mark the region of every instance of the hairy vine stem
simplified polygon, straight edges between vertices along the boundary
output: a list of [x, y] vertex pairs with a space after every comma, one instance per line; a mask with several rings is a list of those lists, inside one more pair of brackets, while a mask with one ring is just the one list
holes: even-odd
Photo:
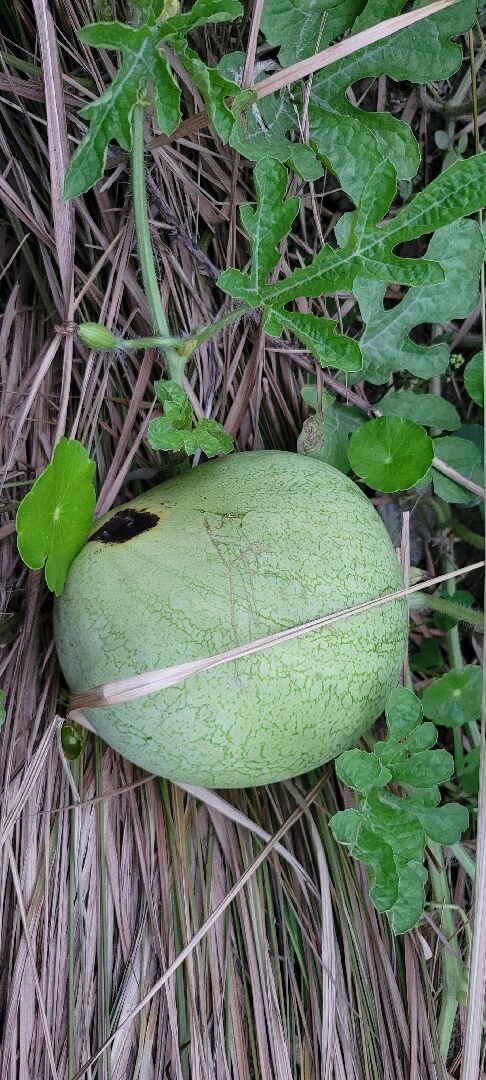
[[[135, 107], [133, 114], [133, 136], [131, 164], [133, 203], [137, 243], [144, 290], [154, 331], [158, 338], [167, 339], [172, 338], [171, 332], [161, 298], [149, 228], [148, 208], [145, 179], [144, 156], [145, 152], [144, 137], [144, 106], [140, 104]], [[164, 354], [170, 378], [181, 386], [186, 359], [171, 346], [165, 346]]]

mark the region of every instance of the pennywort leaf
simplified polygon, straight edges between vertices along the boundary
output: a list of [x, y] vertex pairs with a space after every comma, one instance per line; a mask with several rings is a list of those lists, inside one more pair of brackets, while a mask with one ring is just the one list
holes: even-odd
[[85, 739], [85, 733], [79, 725], [65, 722], [62, 726], [61, 731], [61, 744], [63, 752], [66, 758], [71, 761], [77, 760], [80, 756], [83, 750]]
[[481, 713], [482, 681], [482, 671], [480, 667], [475, 665], [468, 665], [461, 669], [453, 669], [433, 682], [423, 693], [423, 707], [425, 715], [436, 723], [446, 727], [451, 727], [479, 720]]
[[95, 491], [92, 482], [95, 470], [95, 462], [91, 460], [87, 452], [79, 442], [62, 438], [56, 446], [51, 462], [35, 482], [30, 492], [24, 497], [17, 511], [16, 521], [18, 550], [23, 561], [32, 569], [40, 569], [45, 566], [46, 584], [57, 596], [62, 592], [71, 563], [83, 545], [92, 524], [95, 501]]
[[423, 428], [409, 420], [384, 416], [368, 422], [351, 436], [349, 447], [349, 460], [353, 469], [359, 477], [376, 490], [390, 492], [402, 490], [412, 487], [426, 475], [432, 463], [433, 457], [433, 443]]

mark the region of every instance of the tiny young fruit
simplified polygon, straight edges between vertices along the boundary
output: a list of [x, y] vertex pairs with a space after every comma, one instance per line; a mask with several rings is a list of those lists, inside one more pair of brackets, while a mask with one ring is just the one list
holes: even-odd
[[[72, 564], [63, 595], [55, 603], [55, 631], [60, 662], [71, 690], [78, 692], [109, 681], [209, 656], [400, 589], [403, 583], [391, 541], [371, 503], [351, 480], [326, 464], [291, 453], [267, 451], [239, 454], [207, 463], [156, 488], [98, 522], [87, 543]], [[351, 744], [377, 719], [398, 679], [407, 637], [406, 604], [397, 599], [282, 644], [190, 677], [180, 684], [113, 707], [86, 710], [87, 719], [110, 745], [140, 766], [176, 781], [221, 788], [269, 783], [302, 773], [334, 757]]]
[[77, 329], [78, 335], [83, 344], [92, 349], [97, 350], [111, 350], [116, 347], [117, 340], [113, 332], [98, 323], [90, 322], [86, 322], [79, 325]]

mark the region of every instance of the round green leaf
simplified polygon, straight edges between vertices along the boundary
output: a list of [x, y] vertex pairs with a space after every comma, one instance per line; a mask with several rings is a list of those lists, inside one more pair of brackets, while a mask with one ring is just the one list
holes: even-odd
[[426, 427], [433, 427], [443, 430], [456, 430], [460, 428], [461, 421], [456, 409], [451, 402], [437, 395], [417, 392], [409, 390], [390, 390], [379, 403], [378, 408], [382, 415], [400, 417], [404, 419], [409, 419]]
[[57, 444], [50, 463], [21, 502], [16, 515], [17, 543], [20, 556], [26, 565], [33, 569], [40, 569], [45, 565], [46, 582], [50, 590], [61, 595], [71, 562], [80, 550], [92, 525], [96, 496], [92, 481], [96, 466], [80, 442], [63, 438]]
[[[480, 452], [475, 444], [467, 439], [458, 435], [439, 438], [433, 441], [435, 456], [447, 465], [455, 469], [458, 473], [482, 486], [483, 481], [483, 471]], [[480, 496], [475, 494], [434, 468], [431, 472], [435, 493], [446, 502], [469, 506], [474, 505], [481, 501]]]
[[423, 708], [425, 716], [443, 726], [450, 727], [476, 721], [481, 716], [482, 682], [482, 671], [479, 666], [471, 665], [460, 669], [454, 669], [437, 680], [423, 692]]
[[483, 408], [484, 404], [484, 387], [483, 364], [483, 356], [482, 352], [478, 352], [470, 361], [466, 366], [464, 370], [464, 384], [469, 395], [474, 402]]
[[433, 443], [423, 428], [411, 421], [393, 417], [381, 417], [366, 423], [352, 435], [349, 445], [349, 457], [352, 468], [369, 486], [379, 491], [394, 492], [412, 487], [423, 478], [432, 464], [433, 456]]

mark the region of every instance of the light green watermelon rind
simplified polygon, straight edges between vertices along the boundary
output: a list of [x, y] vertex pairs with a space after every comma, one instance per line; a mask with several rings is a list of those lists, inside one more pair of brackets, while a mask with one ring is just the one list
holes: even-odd
[[[401, 578], [392, 544], [371, 503], [349, 479], [323, 463], [293, 454], [267, 452], [238, 455], [206, 464], [134, 501], [131, 506], [157, 513], [161, 520], [154, 529], [114, 548], [96, 541], [87, 544], [72, 566], [65, 592], [56, 606], [56, 637], [62, 669], [72, 690], [81, 690], [111, 680], [208, 656], [400, 588]], [[192, 677], [176, 687], [109, 709], [87, 710], [88, 719], [108, 743], [138, 765], [172, 779], [212, 787], [235, 787], [273, 782], [314, 768], [354, 743], [378, 716], [399, 676], [407, 634], [406, 606], [398, 600], [348, 618], [326, 628]], [[372, 548], [373, 558], [364, 571], [364, 556]]]

